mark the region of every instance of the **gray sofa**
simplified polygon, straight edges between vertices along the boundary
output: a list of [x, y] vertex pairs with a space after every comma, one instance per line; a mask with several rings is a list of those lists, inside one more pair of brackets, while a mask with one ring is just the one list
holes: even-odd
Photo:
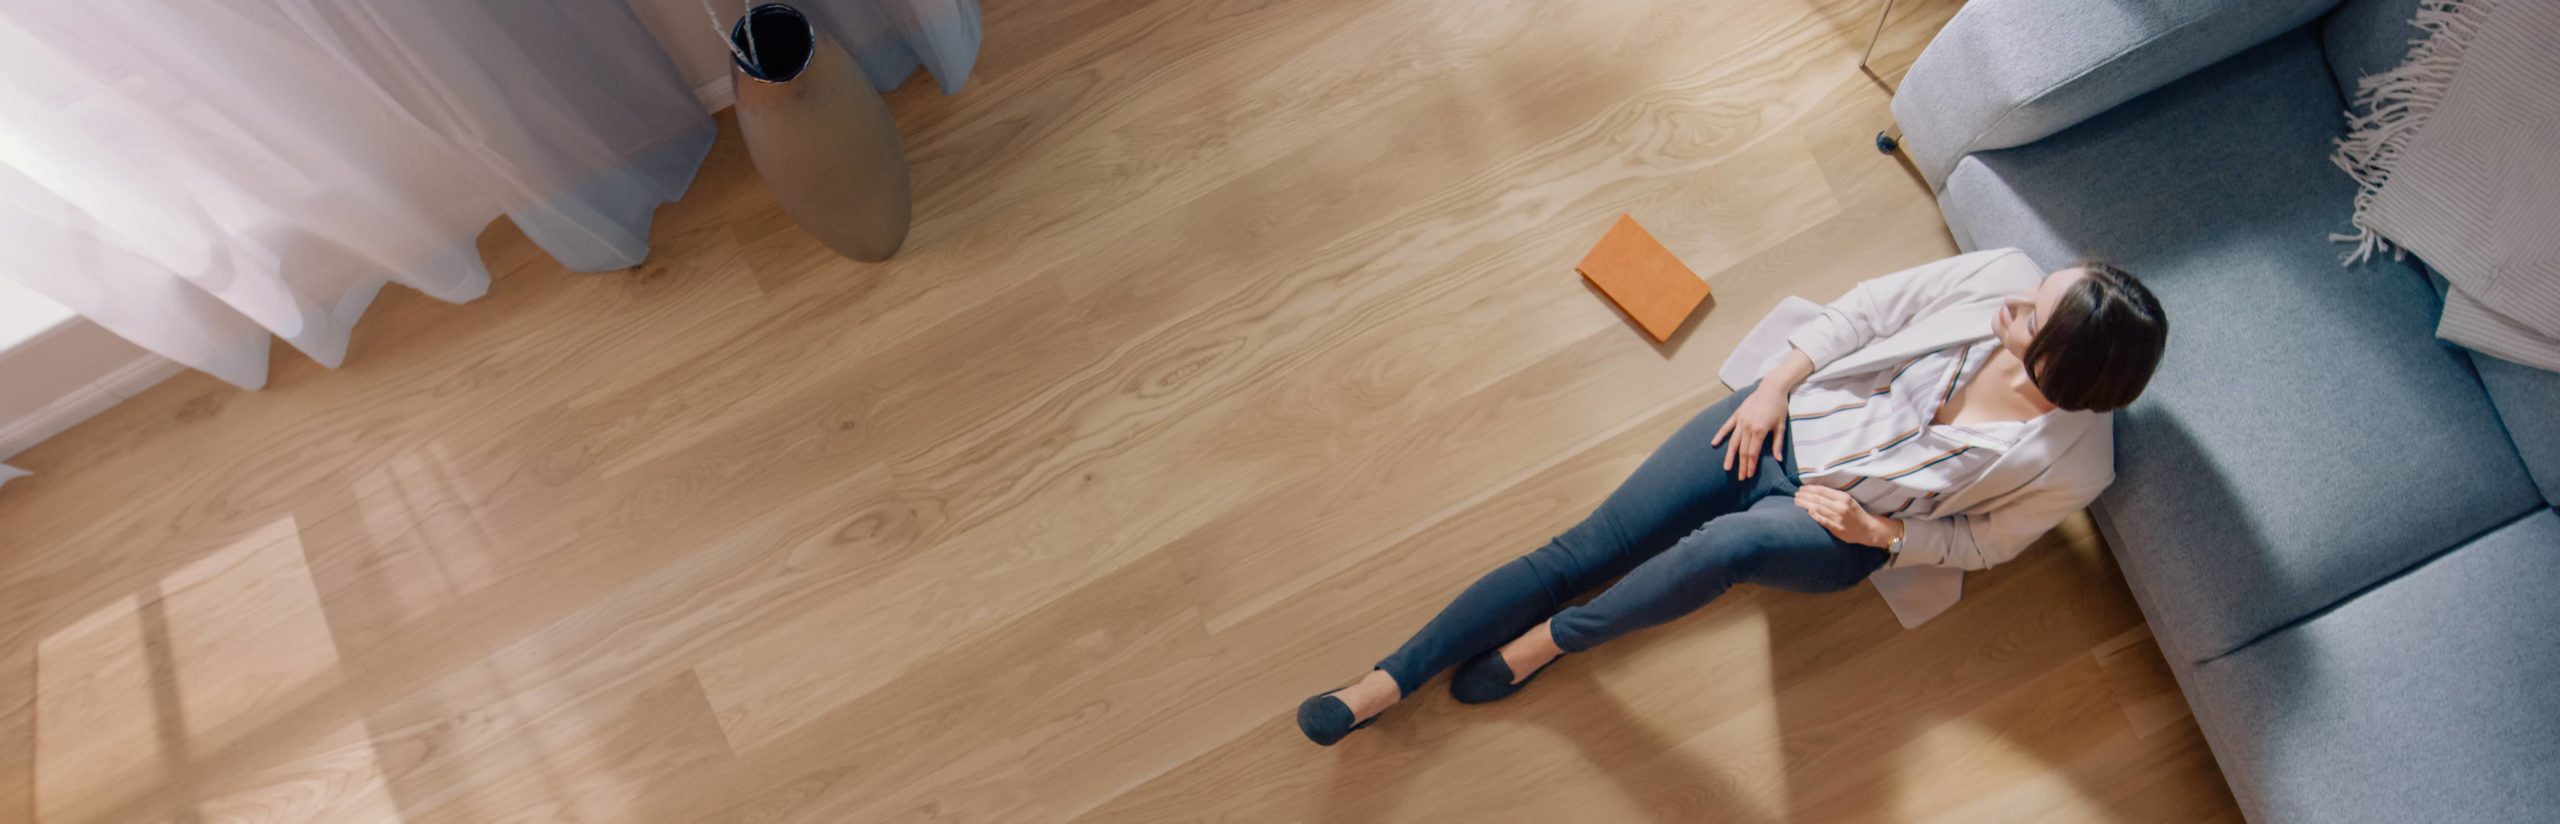
[[2358, 77], [2395, 66], [2412, 38], [2416, 0], [1972, 0], [1934, 40], [1901, 85], [1893, 106], [1906, 153], [1933, 187], [1952, 233], [1965, 250], [2017, 246], [2051, 268], [2093, 255], [2119, 263], [2152, 285], [2172, 317], [2169, 353], [2144, 399], [2118, 415], [2117, 481], [2093, 510], [2246, 816], [2257, 822], [2560, 821], [2560, 511], [2560, 376], [2467, 352], [2432, 338], [2443, 286], [2414, 259], [2344, 267], [2328, 233], [2347, 229], [2354, 185], [2326, 159]]

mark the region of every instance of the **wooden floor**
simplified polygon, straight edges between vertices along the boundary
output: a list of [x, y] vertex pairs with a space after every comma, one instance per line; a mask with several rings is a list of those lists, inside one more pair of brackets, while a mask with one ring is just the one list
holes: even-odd
[[[1829, 300], [1853, 281], [1952, 251], [1926, 190], [1866, 141], [1887, 119], [1885, 91], [1853, 68], [1874, 8], [1867, 0], [1662, 2], [988, 0], [985, 54], [967, 91], [946, 99], [913, 84], [894, 96], [914, 162], [917, 227], [896, 261], [864, 267], [829, 257], [781, 216], [727, 133], [689, 196], [661, 211], [650, 262], [623, 274], [564, 273], [503, 222], [483, 242], [499, 283], [470, 306], [386, 293], [335, 372], [280, 349], [272, 387], [247, 393], [186, 374], [16, 459], [41, 474], [0, 491], [0, 819], [41, 822], [1698, 821], [2190, 821], [2237, 815], [2114, 565], [2079, 521], [2004, 569], [1972, 577], [1965, 602], [1925, 628], [1903, 632], [1870, 590], [1814, 598], [1744, 589], [1687, 620], [1570, 660], [1514, 702], [1462, 709], [1434, 686], [1336, 749], [1307, 744], [1291, 722], [1297, 700], [1356, 677], [1474, 576], [1573, 523], [1681, 421], [1723, 394], [1712, 371], [1759, 314], [1788, 293]], [[1576, 279], [1570, 265], [1620, 212], [1632, 213], [1715, 284], [1715, 304], [1672, 345], [1652, 346]], [[1952, 4], [1906, 2], [1881, 62], [1904, 66]]]

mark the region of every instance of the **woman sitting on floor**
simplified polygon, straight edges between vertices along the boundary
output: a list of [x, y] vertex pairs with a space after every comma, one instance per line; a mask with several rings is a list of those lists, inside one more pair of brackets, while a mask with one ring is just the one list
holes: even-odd
[[[1847, 589], [1880, 569], [1924, 565], [1979, 570], [2007, 560], [2095, 498], [2113, 478], [2110, 413], [2137, 398], [2162, 357], [2168, 325], [2158, 301], [2133, 276], [2094, 261], [2047, 274], [2014, 248], [1962, 255], [1864, 282], [1787, 337], [1792, 349], [1752, 387], [1709, 407], [1670, 438], [1585, 520], [1540, 548], [1484, 575], [1357, 683], [1303, 701], [1297, 719], [1307, 737], [1326, 746], [1361, 728], [1435, 674], [1458, 664], [1450, 689], [1461, 703], [1483, 703], [1510, 696], [1559, 657], [1692, 613], [1740, 582], [1808, 593]], [[1566, 602], [1613, 579], [1617, 582], [1579, 606]]]

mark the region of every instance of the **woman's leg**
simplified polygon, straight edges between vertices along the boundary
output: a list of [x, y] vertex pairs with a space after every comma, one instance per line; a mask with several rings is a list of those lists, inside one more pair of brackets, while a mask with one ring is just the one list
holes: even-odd
[[1550, 616], [1571, 599], [1626, 572], [1680, 541], [1703, 521], [1740, 510], [1764, 494], [1763, 488], [1785, 483], [1788, 474], [1777, 460], [1765, 458], [1752, 480], [1742, 481], [1722, 469], [1722, 449], [1711, 445], [1715, 434], [1750, 391], [1747, 387], [1695, 416], [1658, 449], [1586, 519], [1542, 547], [1489, 572], [1465, 590], [1404, 645], [1376, 666], [1392, 678], [1401, 695], [1410, 693], [1435, 674], [1510, 639]]
[[1830, 534], [1786, 496], [1771, 495], [1742, 512], [1713, 519], [1668, 550], [1649, 559], [1591, 601], [1559, 611], [1547, 625], [1558, 650], [1580, 652], [1635, 630], [1666, 623], [1705, 605], [1739, 582], [1799, 592], [1830, 592], [1851, 587], [1885, 564], [1888, 555], [1881, 549], [1844, 542]]

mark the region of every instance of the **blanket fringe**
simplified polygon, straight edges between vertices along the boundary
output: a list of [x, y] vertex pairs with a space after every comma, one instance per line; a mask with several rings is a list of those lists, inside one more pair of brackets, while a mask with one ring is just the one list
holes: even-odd
[[2330, 160], [2358, 183], [2359, 190], [2354, 200], [2353, 234], [2329, 234], [2329, 240], [2356, 244], [2343, 258], [2344, 264], [2360, 264], [2387, 250], [2398, 260], [2404, 253], [2368, 223], [2370, 208], [2401, 156], [2441, 102], [2460, 65], [2462, 54], [2479, 30], [2481, 22], [2498, 0], [2422, 0], [2412, 24], [2428, 33], [2415, 41], [2403, 63], [2390, 71], [2360, 78], [2356, 95], [2347, 114], [2349, 133], [2337, 139]]

